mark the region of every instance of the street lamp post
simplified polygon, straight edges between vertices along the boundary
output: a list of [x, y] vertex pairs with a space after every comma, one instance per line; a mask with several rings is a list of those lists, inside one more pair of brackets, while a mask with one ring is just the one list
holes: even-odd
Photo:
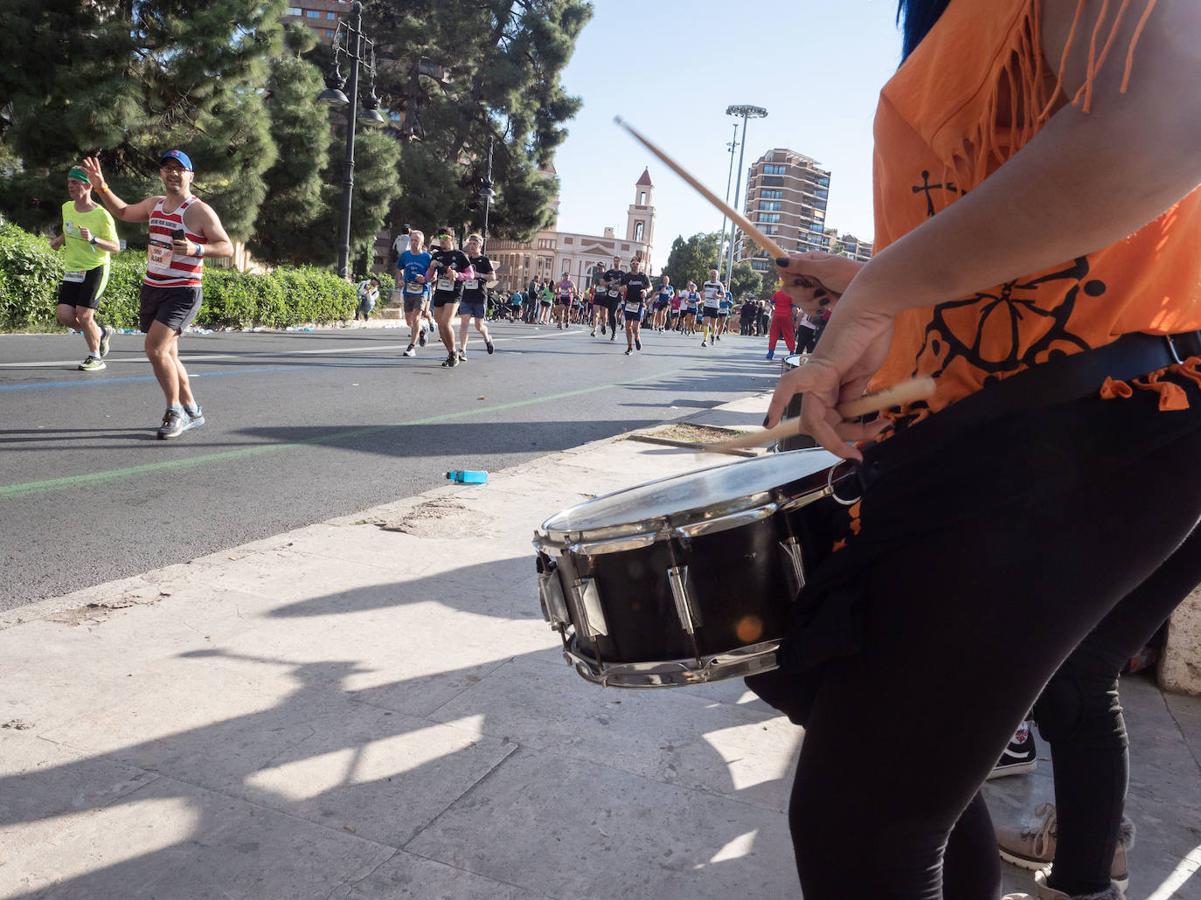
[[[738, 208], [739, 202], [746, 142], [747, 122], [749, 118], [762, 118], [768, 115], [767, 110], [761, 107], [746, 105], [733, 105], [728, 107], [726, 111], [727, 115], [742, 117], [742, 146], [740, 150], [738, 168], [740, 175], [740, 180], [735, 186], [734, 209]], [[734, 259], [734, 249], [736, 230], [732, 223], [727, 265], [727, 278], [732, 282]]]
[[483, 231], [482, 235], [484, 242], [484, 247], [482, 251], [487, 249], [488, 232], [490, 205], [495, 194], [492, 179], [494, 139], [490, 137], [489, 142], [487, 169], [487, 173], [482, 188], [481, 193], [484, 200]]
[[[362, 119], [364, 124], [381, 125], [386, 121], [379, 110], [380, 102], [375, 90], [374, 43], [362, 31], [362, 1], [356, 0], [352, 5], [349, 23], [346, 19], [340, 21], [334, 40], [334, 56], [326, 80], [326, 89], [319, 97], [333, 105], [347, 105], [346, 138], [343, 165], [342, 196], [340, 213], [338, 271], [339, 277], [346, 278], [349, 270], [350, 241], [355, 159], [355, 137], [357, 120]], [[371, 79], [369, 94], [361, 113], [358, 108], [360, 64], [365, 64]], [[349, 96], [342, 92], [348, 82], [342, 77], [339, 63], [341, 54], [347, 55], [350, 61]], [[364, 59], [364, 45], [370, 52], [370, 59]]]
[[[734, 151], [740, 146], [737, 137], [738, 124], [734, 121], [732, 140], [726, 145], [729, 151], [730, 158], [727, 185], [724, 201], [729, 204], [733, 170], [734, 164]], [[719, 255], [724, 249], [727, 219], [723, 211], [723, 219], [721, 229], [721, 244], [719, 245]], [[719, 257], [719, 278], [723, 260]]]

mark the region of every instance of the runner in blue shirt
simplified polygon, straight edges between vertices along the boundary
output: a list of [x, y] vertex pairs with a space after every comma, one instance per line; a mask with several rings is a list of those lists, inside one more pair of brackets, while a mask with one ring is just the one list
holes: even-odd
[[414, 357], [418, 345], [424, 347], [426, 343], [426, 331], [423, 320], [429, 300], [429, 288], [426, 282], [426, 274], [431, 264], [431, 254], [424, 250], [424, 234], [419, 230], [411, 229], [408, 235], [411, 246], [400, 254], [397, 264], [397, 290], [402, 293], [405, 319], [411, 330], [410, 343], [403, 356]]

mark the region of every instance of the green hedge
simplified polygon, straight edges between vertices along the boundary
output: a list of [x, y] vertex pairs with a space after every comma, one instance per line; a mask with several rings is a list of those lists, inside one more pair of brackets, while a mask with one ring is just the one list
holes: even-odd
[[[207, 267], [204, 276], [204, 301], [195, 323], [204, 327], [249, 327], [257, 325], [278, 328], [308, 323], [326, 323], [352, 318], [357, 302], [354, 287], [329, 271], [313, 267], [282, 267], [266, 274], [249, 274], [230, 269]], [[0, 330], [38, 330], [54, 326], [57, 293], [63, 270], [57, 254], [50, 249], [48, 241], [11, 225], [0, 225]], [[138, 296], [145, 269], [145, 254], [132, 250], [114, 256], [109, 282], [101, 303], [100, 318], [116, 327], [137, 328]], [[389, 275], [380, 274], [381, 304], [386, 302], [394, 282]]]

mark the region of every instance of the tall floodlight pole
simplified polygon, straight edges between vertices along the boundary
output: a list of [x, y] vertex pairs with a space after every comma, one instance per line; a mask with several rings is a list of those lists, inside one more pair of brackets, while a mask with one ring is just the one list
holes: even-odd
[[[742, 181], [748, 118], [764, 118], [769, 114], [765, 108], [748, 105], [732, 105], [727, 108], [726, 115], [742, 117], [742, 145], [740, 149], [738, 168], [740, 179], [735, 185], [735, 193], [733, 207], [738, 209]], [[734, 248], [737, 232], [732, 223], [727, 263], [727, 277], [732, 283], [732, 278], [734, 262]]]
[[[733, 131], [732, 140], [726, 145], [730, 155], [727, 185], [724, 199], [728, 206], [730, 198], [730, 192], [732, 184], [732, 177], [734, 166], [734, 151], [739, 145], [737, 138], [738, 122], [732, 123]], [[725, 242], [727, 218], [723, 211], [723, 216], [721, 230], [721, 242], [719, 245], [719, 255], [724, 250]], [[719, 256], [719, 270], [721, 269], [723, 261]]]

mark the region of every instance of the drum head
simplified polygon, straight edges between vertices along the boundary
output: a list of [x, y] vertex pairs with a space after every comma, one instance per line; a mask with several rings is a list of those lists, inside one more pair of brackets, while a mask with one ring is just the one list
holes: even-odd
[[806, 362], [806, 357], [801, 354], [790, 354], [783, 361], [785, 370], [789, 369], [798, 368]]
[[596, 535], [609, 536], [675, 527], [742, 510], [752, 509], [780, 499], [825, 488], [828, 470], [839, 462], [839, 458], [821, 448], [767, 455], [653, 481], [594, 499], [563, 510], [543, 523], [541, 532], [552, 541], [569, 541]]

